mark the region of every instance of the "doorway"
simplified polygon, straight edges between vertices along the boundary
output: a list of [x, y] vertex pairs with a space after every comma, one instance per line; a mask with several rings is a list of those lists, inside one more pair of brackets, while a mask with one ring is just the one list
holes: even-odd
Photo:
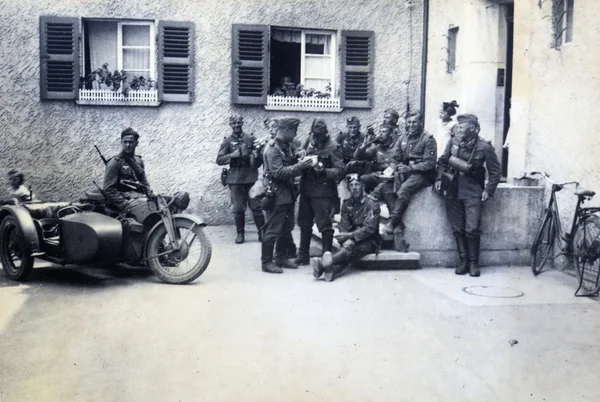
[[[510, 114], [512, 90], [513, 57], [514, 22], [514, 4], [508, 4], [506, 7], [507, 35], [507, 55], [505, 77], [504, 115], [503, 144], [505, 143], [510, 126]], [[508, 166], [509, 150], [506, 148], [502, 148], [502, 176], [506, 178], [508, 173]]]

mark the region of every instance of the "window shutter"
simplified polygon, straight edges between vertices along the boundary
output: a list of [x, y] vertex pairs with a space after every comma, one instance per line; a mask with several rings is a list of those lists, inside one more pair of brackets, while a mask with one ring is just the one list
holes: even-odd
[[341, 58], [341, 106], [347, 108], [371, 108], [373, 105], [373, 77], [374, 55], [374, 31], [342, 31]]
[[40, 16], [40, 96], [42, 100], [57, 99], [76, 99], [79, 87], [80, 70], [79, 59], [79, 35], [80, 31], [78, 18], [46, 16]]
[[232, 30], [232, 103], [239, 104], [266, 104], [268, 87], [269, 57], [270, 33], [269, 26], [261, 25], [250, 25], [234, 24]]
[[194, 50], [195, 36], [195, 25], [193, 22], [159, 21], [158, 30], [158, 36], [159, 40], [158, 49], [158, 58], [157, 79], [159, 95], [159, 99], [166, 102], [192, 102], [194, 90], [194, 75], [195, 54]]

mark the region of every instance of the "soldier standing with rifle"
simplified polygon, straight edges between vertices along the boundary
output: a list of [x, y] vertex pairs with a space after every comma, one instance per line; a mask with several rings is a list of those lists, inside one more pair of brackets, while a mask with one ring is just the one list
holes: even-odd
[[225, 180], [225, 184], [229, 185], [231, 197], [232, 209], [234, 216], [237, 234], [235, 243], [239, 244], [245, 242], [245, 212], [247, 205], [251, 210], [259, 235], [259, 241], [261, 241], [261, 229], [264, 224], [264, 217], [259, 203], [249, 197], [249, 192], [258, 177], [258, 168], [261, 162], [256, 156], [253, 150], [255, 139], [253, 135], [245, 133], [242, 129], [243, 125], [243, 117], [235, 113], [229, 119], [229, 124], [232, 129], [232, 133], [229, 137], [225, 137], [220, 147], [216, 161], [218, 165], [231, 165]]
[[[481, 226], [481, 217], [483, 203], [492, 197], [501, 179], [501, 166], [493, 146], [488, 142], [479, 137], [480, 128], [477, 117], [471, 113], [457, 116], [458, 124], [458, 135], [451, 138], [438, 162], [437, 175], [435, 188], [438, 193], [446, 192], [446, 211], [456, 241], [460, 264], [454, 272], [458, 275], [463, 275], [467, 273], [474, 277], [480, 276], [479, 261]], [[444, 182], [451, 184], [449, 188], [442, 188], [442, 176], [450, 174], [454, 178]], [[485, 185], [486, 167], [488, 175], [488, 183]]]
[[304, 147], [307, 156], [313, 159], [313, 167], [304, 171], [300, 180], [300, 197], [298, 215], [298, 224], [301, 230], [298, 257], [293, 261], [299, 265], [309, 265], [309, 251], [313, 226], [315, 222], [322, 237], [323, 252], [331, 252], [334, 232], [332, 212], [338, 196], [337, 189], [337, 182], [344, 176], [344, 168], [342, 152], [338, 144], [330, 139], [325, 121], [321, 119], [315, 119], [312, 124], [310, 135]]
[[[294, 140], [300, 120], [293, 118], [283, 118], [278, 120], [276, 138], [268, 143], [264, 151], [264, 169], [266, 194], [262, 202], [263, 209], [266, 211], [267, 217], [264, 227], [261, 254], [262, 271], [269, 273], [283, 273], [282, 268], [297, 268], [297, 265], [286, 259], [286, 251], [288, 244], [288, 240], [294, 227], [294, 208], [296, 196], [293, 179], [313, 166], [311, 158], [306, 158], [298, 162], [290, 144]], [[275, 261], [272, 260], [275, 247]]]

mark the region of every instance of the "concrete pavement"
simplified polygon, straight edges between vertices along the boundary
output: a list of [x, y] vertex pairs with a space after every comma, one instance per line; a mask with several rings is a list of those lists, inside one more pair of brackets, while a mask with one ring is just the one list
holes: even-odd
[[263, 274], [259, 267], [260, 246], [251, 232], [245, 245], [233, 245], [233, 227], [212, 227], [207, 229], [215, 250], [208, 270], [195, 283], [185, 286], [164, 285], [143, 271], [118, 271], [63, 268], [37, 268], [30, 283], [19, 285], [0, 277], [0, 400], [5, 401], [549, 401], [600, 400], [600, 382], [596, 381], [600, 363], [600, 308], [595, 300], [574, 297], [576, 280], [553, 270], [534, 278], [527, 267], [483, 269], [481, 278], [457, 277], [452, 270], [440, 268], [411, 271], [353, 271], [331, 283], [314, 280], [308, 266], [279, 275]]

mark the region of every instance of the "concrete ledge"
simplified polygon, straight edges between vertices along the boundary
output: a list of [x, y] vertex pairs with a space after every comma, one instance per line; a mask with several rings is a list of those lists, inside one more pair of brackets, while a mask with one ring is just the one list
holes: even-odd
[[[530, 261], [529, 252], [544, 210], [543, 195], [544, 187], [523, 187], [505, 184], [500, 184], [494, 197], [485, 203], [483, 213], [480, 261], [481, 265], [528, 265]], [[419, 253], [421, 266], [441, 266], [454, 267], [458, 262], [454, 238], [447, 220], [444, 199], [433, 192], [429, 187], [414, 196], [404, 216], [404, 222], [407, 227], [405, 237], [410, 246], [410, 250]], [[312, 234], [319, 235], [315, 227]], [[334, 240], [334, 246], [338, 245]]]

